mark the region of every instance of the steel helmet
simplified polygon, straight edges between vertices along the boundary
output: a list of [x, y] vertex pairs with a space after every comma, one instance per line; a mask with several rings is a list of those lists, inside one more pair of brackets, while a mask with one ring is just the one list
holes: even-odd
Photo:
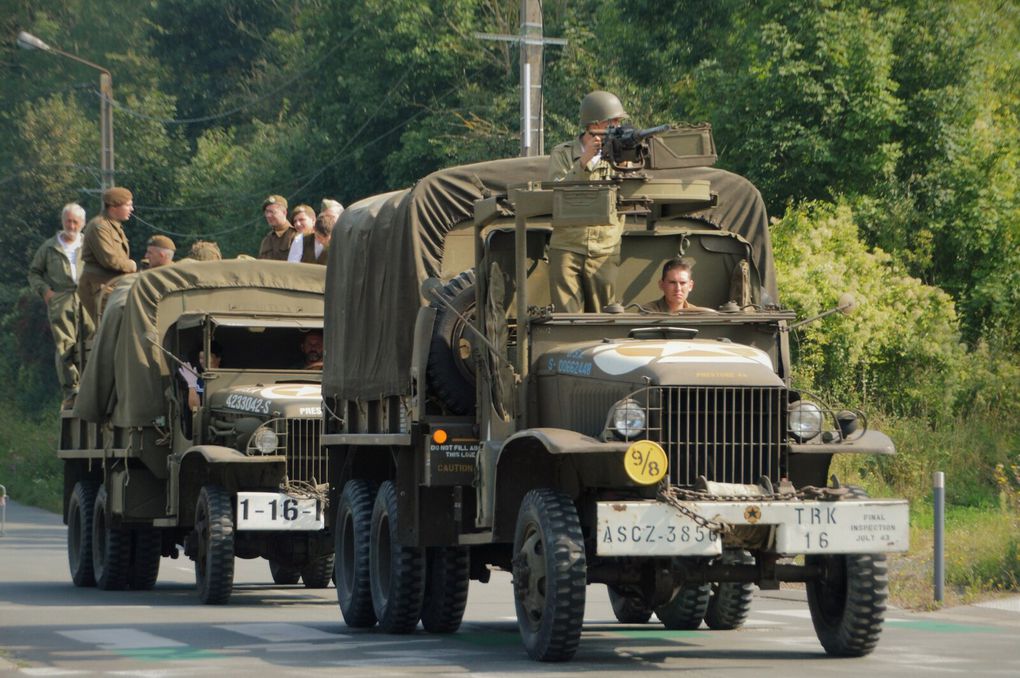
[[598, 90], [588, 93], [582, 100], [580, 106], [580, 121], [582, 128], [594, 123], [616, 118], [625, 118], [629, 117], [617, 96], [609, 92]]

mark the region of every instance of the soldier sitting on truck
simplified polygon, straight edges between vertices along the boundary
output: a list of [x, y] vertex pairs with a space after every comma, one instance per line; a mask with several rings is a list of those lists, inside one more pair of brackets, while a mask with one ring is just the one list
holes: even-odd
[[693, 305], [688, 302], [688, 296], [694, 287], [691, 264], [683, 259], [676, 257], [666, 262], [662, 269], [662, 274], [658, 286], [663, 293], [662, 297], [644, 306], [645, 309], [651, 312], [675, 314], [693, 311], [716, 312], [712, 309]]
[[[599, 312], [614, 300], [614, 288], [618, 271], [623, 223], [621, 218], [614, 216], [612, 223], [554, 229], [549, 246], [550, 265], [549, 270], [551, 300], [556, 310], [562, 312]], [[628, 117], [619, 99], [607, 91], [593, 91], [585, 96], [580, 105], [580, 123], [583, 131], [576, 139], [556, 146], [550, 155], [548, 180], [554, 182], [603, 180], [612, 177], [612, 167], [601, 155], [603, 132]]]

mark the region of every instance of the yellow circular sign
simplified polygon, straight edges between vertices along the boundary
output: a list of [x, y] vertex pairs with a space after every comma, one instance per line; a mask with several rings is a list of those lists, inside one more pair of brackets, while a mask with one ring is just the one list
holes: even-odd
[[668, 462], [666, 453], [660, 445], [653, 441], [647, 440], [641, 440], [630, 445], [624, 455], [624, 467], [627, 474], [634, 482], [644, 485], [655, 484], [664, 478], [668, 469]]

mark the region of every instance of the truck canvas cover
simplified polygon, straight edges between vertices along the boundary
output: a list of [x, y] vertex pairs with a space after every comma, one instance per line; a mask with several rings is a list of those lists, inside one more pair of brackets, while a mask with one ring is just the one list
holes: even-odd
[[171, 362], [153, 342], [161, 343], [167, 330], [185, 313], [234, 313], [276, 315], [322, 315], [323, 309], [324, 276], [322, 266], [252, 260], [225, 260], [221, 261], [186, 261], [121, 278], [108, 298], [82, 378], [74, 414], [97, 424], [109, 419], [115, 427], [146, 426], [167, 412], [164, 396], [172, 369]]
[[[424, 178], [412, 188], [374, 196], [355, 203], [344, 212], [334, 230], [327, 268], [328, 305], [326, 310], [325, 357], [323, 376], [323, 396], [345, 399], [369, 399], [410, 393], [410, 368], [413, 330], [418, 309], [427, 303], [419, 288], [428, 277], [439, 277], [446, 235], [458, 224], [473, 217], [474, 201], [508, 192], [508, 188], [546, 179], [548, 156], [497, 160], [440, 170]], [[751, 244], [753, 260], [763, 282], [763, 291], [775, 301], [777, 297], [766, 211], [759, 192], [748, 180], [720, 169], [699, 167], [645, 172], [663, 179], [707, 180], [718, 197], [718, 206], [690, 215], [725, 230], [739, 234]]]

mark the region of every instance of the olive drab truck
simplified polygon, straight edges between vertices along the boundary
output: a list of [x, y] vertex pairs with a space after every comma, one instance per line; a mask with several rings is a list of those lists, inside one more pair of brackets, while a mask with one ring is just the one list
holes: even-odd
[[[303, 370], [302, 338], [322, 329], [324, 274], [322, 267], [275, 262], [237, 261], [184, 262], [122, 277], [108, 297], [85, 368], [74, 410], [62, 412], [58, 455], [64, 464], [64, 515], [68, 528], [68, 556], [73, 583], [105, 589], [149, 589], [155, 585], [162, 555], [177, 557], [179, 545], [195, 563], [198, 594], [203, 603], [226, 603], [232, 593], [234, 558], [268, 558], [274, 582], [324, 588], [333, 575], [331, 517], [327, 517], [330, 466], [318, 443], [321, 426], [321, 370]], [[187, 364], [200, 376], [201, 395], [189, 403], [189, 387], [180, 370]]]
[[[548, 158], [507, 159], [437, 171], [408, 189], [365, 199], [346, 210], [335, 233], [327, 273], [323, 443], [335, 456], [340, 491], [335, 522], [338, 602], [347, 625], [402, 633], [422, 624], [427, 632], [454, 632], [462, 620], [470, 580], [487, 581], [493, 567], [511, 572], [519, 630], [528, 655], [540, 661], [568, 660], [579, 646], [588, 583], [604, 583], [620, 622], [647, 623], [654, 614], [668, 629], [737, 629], [748, 614], [755, 588], [778, 588], [781, 582], [804, 582], [816, 632], [826, 653], [852, 656], [870, 653], [880, 636], [887, 593], [885, 553], [907, 548], [907, 502], [872, 499], [828, 476], [833, 454], [894, 454], [890, 438], [868, 427], [862, 413], [838, 409], [792, 387], [788, 332], [796, 317], [780, 307], [766, 214], [759, 192], [744, 178], [712, 167], [715, 157], [710, 127], [699, 126], [611, 136], [624, 151], [614, 179], [588, 183], [544, 183]], [[615, 304], [598, 313], [563, 313], [550, 306], [548, 249], [552, 230], [610, 223], [625, 220]], [[652, 311], [663, 263], [676, 256], [691, 263], [696, 284], [689, 301], [705, 310], [672, 315]]]

